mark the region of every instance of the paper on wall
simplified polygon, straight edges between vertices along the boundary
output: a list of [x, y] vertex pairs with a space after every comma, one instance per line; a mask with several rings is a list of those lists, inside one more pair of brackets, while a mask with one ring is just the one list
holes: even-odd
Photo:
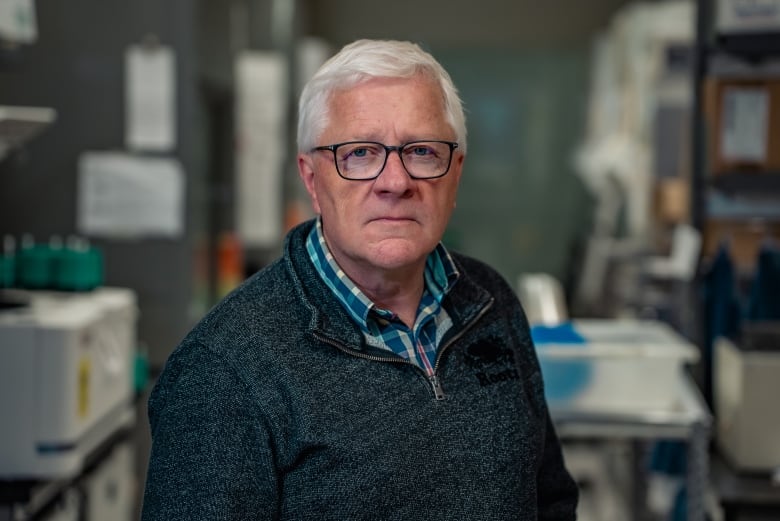
[[133, 45], [127, 49], [125, 59], [126, 103], [125, 126], [126, 133], [125, 137], [127, 147], [132, 150], [169, 151], [176, 146], [175, 53], [170, 47], [159, 45]]
[[274, 247], [279, 240], [282, 230], [283, 201], [282, 180], [287, 151], [288, 66], [283, 54], [276, 52], [245, 52], [238, 56], [235, 67], [236, 81], [236, 133], [237, 139], [236, 162], [236, 221], [239, 234], [245, 245], [252, 247]]
[[178, 160], [171, 158], [143, 157], [117, 152], [86, 152], [79, 158], [78, 199], [78, 210], [77, 225], [79, 232], [85, 235], [111, 238], [134, 237], [180, 237], [184, 230], [184, 173]]
[[730, 161], [764, 162], [767, 158], [769, 95], [768, 90], [760, 87], [730, 87], [724, 90], [723, 99], [723, 120], [721, 134], [721, 148], [723, 159]]
[[33, 44], [37, 39], [38, 32], [35, 5], [33, 0], [2, 0], [0, 3], [0, 40], [25, 44]]

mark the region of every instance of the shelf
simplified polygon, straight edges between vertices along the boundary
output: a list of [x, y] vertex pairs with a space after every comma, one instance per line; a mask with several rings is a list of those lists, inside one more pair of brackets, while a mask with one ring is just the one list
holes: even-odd
[[707, 76], [715, 78], [754, 79], [768, 79], [770, 80], [780, 78], [780, 58], [776, 56], [767, 57], [760, 61], [752, 61], [739, 55], [731, 54], [719, 51], [711, 48], [708, 52], [708, 57], [706, 65]]
[[757, 195], [736, 191], [732, 193], [726, 193], [712, 188], [707, 191], [705, 199], [705, 209], [708, 217], [726, 220], [749, 222], [755, 221], [766, 222], [780, 222], [780, 192], [775, 192], [773, 196], [771, 191], [761, 192]]
[[56, 119], [56, 112], [53, 108], [39, 107], [7, 106], [0, 106], [0, 160], [12, 149], [20, 146], [36, 136]]
[[726, 34], [718, 34], [715, 38], [715, 46], [718, 52], [725, 52], [731, 54], [738, 55], [750, 60], [762, 60], [765, 58], [780, 54], [780, 31], [773, 31], [771, 32], [758, 32]]
[[719, 191], [731, 194], [735, 194], [771, 197], [780, 198], [780, 172], [769, 171], [771, 172], [730, 172], [711, 176], [709, 182], [711, 186]]
[[741, 512], [748, 513], [755, 513], [760, 512], [766, 515], [780, 516], [780, 487], [774, 484], [769, 475], [740, 472], [727, 462], [720, 453], [716, 453], [712, 461], [711, 482], [720, 504], [730, 515], [735, 516]]

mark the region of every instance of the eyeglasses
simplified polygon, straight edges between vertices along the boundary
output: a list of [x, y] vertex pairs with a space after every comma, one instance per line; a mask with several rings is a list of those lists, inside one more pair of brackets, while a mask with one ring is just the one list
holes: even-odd
[[390, 152], [396, 150], [408, 175], [415, 179], [432, 179], [444, 176], [449, 170], [454, 149], [459, 145], [455, 142], [430, 140], [428, 141], [414, 141], [396, 146], [389, 146], [376, 142], [348, 142], [324, 146], [315, 147], [312, 151], [323, 151], [328, 150], [332, 152], [338, 175], [347, 180], [373, 180], [381, 174], [385, 166]]

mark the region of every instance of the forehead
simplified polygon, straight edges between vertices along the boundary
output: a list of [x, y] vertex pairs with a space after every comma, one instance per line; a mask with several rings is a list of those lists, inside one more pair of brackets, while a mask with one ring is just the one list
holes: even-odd
[[440, 84], [425, 74], [417, 74], [412, 76], [396, 78], [374, 77], [361, 80], [345, 87], [335, 89], [329, 97], [328, 104], [332, 107], [338, 107], [345, 104], [359, 103], [360, 101], [386, 97], [396, 96], [400, 93], [406, 96], [412, 96], [429, 101], [438, 100], [437, 108], [444, 109], [444, 97]]
[[408, 78], [372, 78], [333, 92], [328, 101], [328, 123], [326, 133], [333, 131], [355, 131], [359, 129], [364, 132], [379, 131], [391, 127], [399, 129], [406, 127], [415, 127], [421, 132], [426, 133], [447, 131], [448, 135], [452, 132], [447, 122], [443, 92], [438, 82], [425, 75], [418, 75]]

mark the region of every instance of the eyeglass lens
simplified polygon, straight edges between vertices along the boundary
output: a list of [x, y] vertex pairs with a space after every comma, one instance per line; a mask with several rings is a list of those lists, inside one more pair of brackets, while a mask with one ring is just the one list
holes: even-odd
[[[348, 143], [340, 145], [334, 150], [337, 168], [342, 176], [349, 179], [370, 179], [378, 176], [386, 164], [388, 149], [379, 143], [361, 142], [359, 143]], [[452, 147], [449, 143], [432, 141], [420, 141], [406, 144], [399, 151], [403, 165], [410, 175], [417, 178], [429, 178], [442, 176], [449, 168], [451, 157]]]

